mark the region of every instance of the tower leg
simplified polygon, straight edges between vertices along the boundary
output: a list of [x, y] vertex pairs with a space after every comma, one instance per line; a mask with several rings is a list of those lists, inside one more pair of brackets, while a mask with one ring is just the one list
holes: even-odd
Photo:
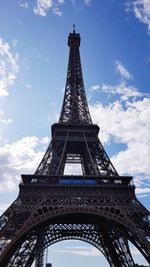
[[108, 230], [108, 228], [106, 227], [102, 227], [101, 231], [101, 235], [103, 246], [104, 249], [107, 256], [107, 259], [110, 264], [111, 267], [115, 266], [116, 267], [128, 267], [135, 266], [129, 247], [127, 239], [119, 232], [115, 229]]
[[44, 250], [42, 250], [38, 255], [36, 258], [35, 263], [35, 267], [44, 267]]

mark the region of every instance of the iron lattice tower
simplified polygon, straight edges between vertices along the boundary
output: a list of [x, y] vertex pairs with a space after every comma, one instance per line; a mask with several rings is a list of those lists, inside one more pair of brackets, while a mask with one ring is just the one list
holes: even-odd
[[[34, 175], [22, 175], [22, 181], [19, 186], [19, 195], [12, 205], [4, 212], [0, 219], [0, 267], [30, 267], [36, 257], [38, 259], [37, 264], [43, 265], [42, 260], [42, 252], [45, 248], [58, 241], [69, 239], [79, 239], [90, 243], [100, 250], [106, 258], [111, 267], [129, 267], [134, 266], [134, 263], [129, 246], [129, 241], [133, 243], [143, 255], [150, 264], [150, 257], [149, 228], [150, 224], [148, 219], [149, 213], [145, 207], [138, 201], [135, 195], [135, 188], [132, 182], [132, 177], [128, 176], [120, 176], [115, 169], [104, 149], [98, 137], [99, 127], [92, 122], [87, 103], [85, 92], [81, 66], [79, 49], [80, 45], [80, 35], [74, 31], [68, 35], [68, 44], [70, 51], [65, 92], [61, 113], [58, 123], [52, 125], [52, 140], [43, 158]], [[82, 168], [82, 175], [64, 175], [65, 164], [70, 162], [75, 163], [80, 163]]]

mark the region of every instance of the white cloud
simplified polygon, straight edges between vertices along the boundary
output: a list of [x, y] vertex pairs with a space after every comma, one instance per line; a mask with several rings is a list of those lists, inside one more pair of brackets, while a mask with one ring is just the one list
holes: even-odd
[[18, 40], [17, 39], [13, 39], [12, 42], [13, 47], [16, 47], [18, 42]]
[[62, 12], [58, 6], [55, 7], [54, 6], [52, 10], [54, 14], [58, 16], [62, 16], [63, 13]]
[[45, 147], [49, 140], [48, 136], [41, 139], [37, 138], [39, 137], [32, 136], [30, 137], [25, 137], [18, 141], [11, 144], [7, 144], [1, 147], [0, 148], [0, 162], [1, 184], [0, 191], [3, 192], [7, 191], [7, 190], [11, 191], [15, 190], [18, 185], [19, 182], [21, 177], [21, 174], [25, 173], [31, 173], [31, 174], [35, 172], [36, 168], [40, 161], [46, 148]]
[[74, 8], [77, 10], [82, 10], [85, 6], [89, 7], [91, 5], [92, 1], [93, 0], [72, 0], [73, 9]]
[[49, 143], [49, 137], [47, 135], [45, 138], [44, 136], [41, 140], [41, 144], [43, 144], [44, 145]]
[[[150, 119], [150, 99], [149, 95], [145, 95], [140, 92], [135, 88], [124, 84], [113, 86], [108, 85], [98, 86], [94, 86], [93, 94], [97, 90], [102, 90], [107, 93], [115, 95], [115, 99], [110, 104], [110, 102], [106, 105], [99, 103], [90, 106], [90, 109], [93, 120], [96, 123], [101, 127], [100, 135], [100, 139], [104, 144], [108, 144], [112, 142], [116, 144], [120, 145], [124, 145], [123, 151], [121, 146], [120, 151], [119, 150], [113, 155], [111, 159], [119, 174], [129, 174], [137, 177], [135, 180], [138, 187], [136, 192], [139, 194], [147, 194], [150, 192], [146, 188], [146, 183], [148, 188], [149, 181], [148, 177], [150, 176], [149, 160], [150, 154]], [[119, 97], [120, 93], [123, 96]]]
[[36, 0], [36, 5], [33, 10], [35, 14], [41, 16], [45, 16], [47, 15], [49, 10], [51, 9], [53, 12], [55, 14], [59, 16], [63, 15], [62, 14], [61, 7], [63, 3], [64, 5], [64, 0], [54, 0], [56, 1], [48, 0]]
[[34, 8], [34, 13], [37, 14], [35, 15], [46, 16], [49, 9], [52, 8], [52, 1], [50, 0], [37, 0], [36, 6]]
[[140, 20], [139, 21], [147, 25], [148, 27], [148, 31], [150, 35], [150, 1], [148, 0], [131, 0], [127, 2], [127, 9], [128, 11], [132, 10], [133, 11], [136, 18]]
[[113, 161], [114, 160], [118, 166], [120, 172], [136, 173], [137, 172], [150, 173], [149, 166], [150, 144], [150, 135], [149, 137], [150, 123], [149, 119], [150, 115], [150, 99], [144, 98], [145, 99], [133, 102], [126, 101], [125, 105], [122, 105], [122, 102], [118, 100], [104, 107], [102, 104], [96, 104], [90, 107], [91, 112], [93, 120], [98, 124], [101, 125], [101, 130], [100, 137], [104, 143], [108, 143], [112, 139], [119, 143], [119, 142], [127, 145], [127, 149], [118, 153], [118, 154], [113, 157]]
[[9, 207], [11, 203], [6, 203], [8, 204], [0, 204], [0, 215]]
[[8, 118], [9, 119], [6, 119], [2, 118], [1, 121], [3, 124], [7, 125], [11, 123], [12, 121], [12, 120]]
[[120, 74], [121, 78], [123, 78], [127, 80], [133, 79], [133, 75], [130, 73], [129, 72], [123, 65], [120, 61], [116, 60], [115, 64], [116, 68], [116, 72]]
[[75, 163], [69, 164], [71, 163], [66, 163], [65, 165], [64, 174], [67, 175], [82, 175], [82, 168], [80, 163], [76, 164]]
[[19, 70], [18, 59], [19, 57], [17, 53], [15, 54], [12, 53], [9, 44], [2, 39], [0, 37], [0, 132], [2, 132], [4, 128], [4, 126], [6, 127], [10, 122], [11, 124], [11, 118], [6, 118], [6, 116], [4, 110], [4, 98], [9, 95], [9, 91], [12, 85], [14, 85], [16, 78], [17, 73]]
[[29, 3], [27, 2], [20, 2], [20, 6], [24, 8], [29, 8]]
[[139, 195], [145, 195], [149, 193], [150, 195], [150, 188], [149, 187], [147, 188], [136, 188], [136, 193]]
[[74, 246], [70, 247], [66, 247], [66, 249], [59, 249], [58, 248], [57, 253], [61, 253], [74, 254], [80, 256], [101, 256], [102, 254], [98, 249], [94, 247], [82, 246]]
[[0, 40], [0, 97], [3, 96], [3, 97], [8, 95], [8, 90], [10, 86], [14, 84], [16, 77], [17, 72], [19, 71], [18, 58], [18, 54], [13, 55], [10, 50], [10, 47], [8, 43], [1, 39]]
[[95, 85], [91, 87], [91, 91], [97, 91], [99, 90], [104, 92], [108, 94], [112, 94], [117, 95], [115, 94], [121, 95], [121, 99], [123, 100], [127, 100], [128, 98], [135, 97], [142, 97], [143, 95], [138, 89], [133, 86], [129, 85], [127, 85], [125, 81], [123, 81], [116, 85], [109, 85], [105, 84], [99, 85]]
[[[138, 137], [135, 136], [135, 139], [133, 135], [134, 140], [132, 142], [128, 142], [127, 147], [127, 149], [118, 153], [118, 154], [112, 157], [113, 162], [114, 162], [117, 167], [118, 171], [120, 171], [120, 173], [129, 173], [133, 175], [136, 174], [144, 173], [146, 175], [150, 174], [149, 165], [148, 159], [150, 155], [150, 141], [145, 140], [143, 143], [141, 138], [141, 142], [136, 139], [140, 139], [140, 132]], [[137, 131], [139, 130], [137, 129], [136, 129]]]
[[140, 251], [134, 246], [131, 244], [130, 245], [131, 254], [134, 256], [136, 256], [141, 255]]

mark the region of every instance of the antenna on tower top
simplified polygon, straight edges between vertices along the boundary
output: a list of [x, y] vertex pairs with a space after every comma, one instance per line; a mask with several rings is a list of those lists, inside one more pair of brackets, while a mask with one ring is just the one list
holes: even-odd
[[75, 33], [75, 30], [76, 26], [77, 25], [73, 24], [73, 33]]

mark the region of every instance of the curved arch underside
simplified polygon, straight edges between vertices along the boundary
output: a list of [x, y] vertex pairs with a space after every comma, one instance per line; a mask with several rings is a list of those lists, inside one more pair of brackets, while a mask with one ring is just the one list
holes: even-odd
[[142, 214], [143, 210], [134, 199], [134, 208], [132, 203], [132, 210], [129, 205], [130, 197], [121, 202], [121, 197], [110, 191], [110, 194], [102, 197], [99, 192], [94, 192], [94, 189], [86, 196], [79, 195], [76, 188], [71, 189], [71, 193], [68, 189], [62, 196], [59, 191], [59, 197], [55, 197], [56, 193], [52, 187], [51, 191], [46, 189], [42, 192], [23, 193], [0, 218], [1, 229], [0, 233], [2, 237], [0, 244], [1, 255], [0, 260], [0, 266], [5, 267], [30, 267], [38, 254], [42, 250], [53, 243], [68, 239], [79, 239], [88, 242], [98, 248], [105, 256], [111, 267], [124, 267], [135, 266], [128, 245], [128, 240], [132, 242], [139, 250], [148, 262], [150, 262], [150, 246], [146, 237], [148, 231], [146, 222], [141, 219], [139, 224], [134, 216], [136, 209]]
[[[134, 262], [129, 248], [128, 241], [129, 239], [131, 242], [136, 241], [131, 239], [131, 234], [126, 228], [115, 222], [99, 216], [92, 216], [88, 214], [81, 214], [75, 214], [71, 216], [69, 214], [65, 216], [59, 216], [52, 220], [48, 220], [39, 224], [35, 227], [31, 229], [22, 236], [21, 236], [10, 250], [10, 256], [7, 252], [7, 259], [4, 259], [2, 267], [30, 267], [39, 253], [43, 251], [43, 249], [55, 243], [63, 240], [72, 239], [76, 239], [84, 241], [89, 243], [94, 246], [101, 251], [107, 260], [111, 267], [128, 267], [134, 266]], [[137, 242], [133, 243], [140, 249]], [[69, 215], [70, 223], [65, 223], [69, 221], [68, 218]], [[95, 224], [90, 222], [95, 221]], [[74, 220], [77, 223], [73, 223]], [[88, 223], [84, 223], [87, 221]]]
[[[20, 246], [18, 243], [18, 248], [11, 258], [8, 264], [9, 267], [15, 267], [13, 266], [22, 267], [27, 267], [31, 266], [37, 255], [41, 251], [48, 246], [60, 241], [70, 239], [76, 239], [84, 241], [89, 243], [94, 246], [101, 251], [108, 261], [111, 267], [118, 266], [134, 266], [134, 264], [129, 248], [127, 240], [124, 235], [123, 235], [115, 229], [108, 231], [108, 226], [106, 229], [106, 221], [104, 225], [100, 227], [96, 224], [51, 224], [48, 226], [41, 226], [41, 229], [36, 229], [24, 237], [24, 240]], [[123, 265], [120, 263], [123, 262]]]

